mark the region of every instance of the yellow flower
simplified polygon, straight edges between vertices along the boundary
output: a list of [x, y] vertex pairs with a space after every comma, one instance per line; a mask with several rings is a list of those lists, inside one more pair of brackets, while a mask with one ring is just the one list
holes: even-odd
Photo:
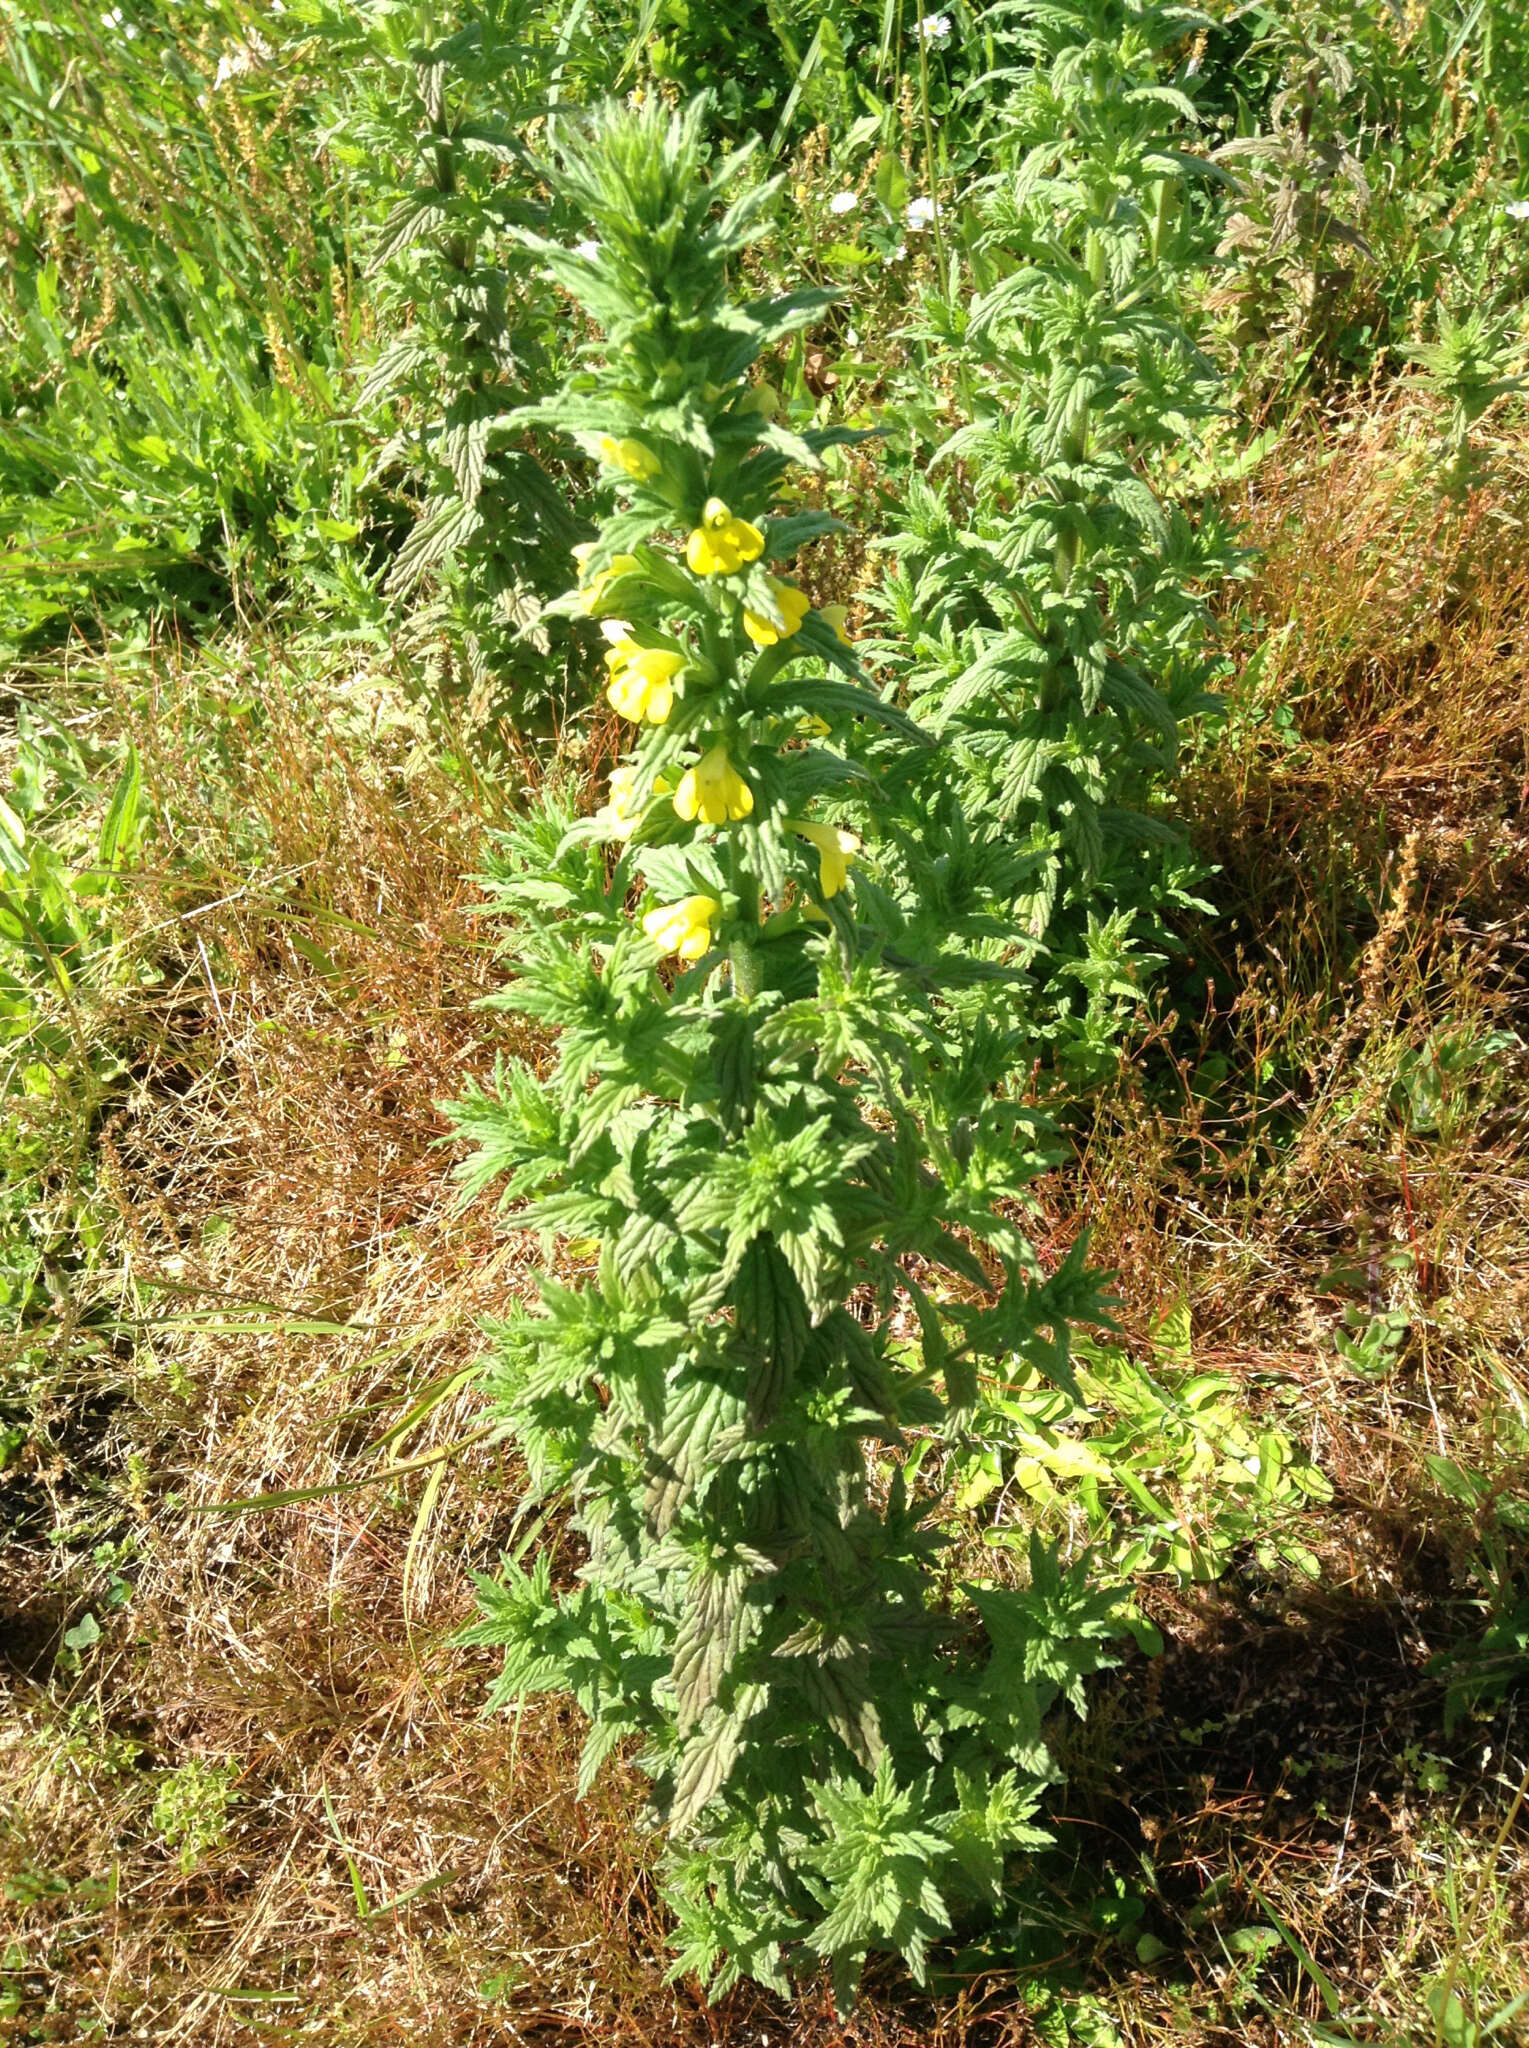
[[842, 644], [847, 647], [853, 647], [853, 642], [847, 630], [848, 608], [841, 605], [834, 604], [819, 607], [820, 614], [829, 624]]
[[758, 559], [764, 548], [764, 535], [751, 523], [734, 517], [725, 503], [717, 498], [710, 498], [703, 509], [701, 525], [690, 533], [685, 554], [690, 567], [696, 575], [736, 573], [743, 563]]
[[604, 658], [612, 673], [606, 697], [620, 715], [636, 722], [664, 723], [671, 714], [674, 698], [673, 680], [686, 666], [684, 655], [667, 649], [644, 647], [634, 640], [622, 621], [606, 621], [603, 628], [613, 643]]
[[796, 722], [796, 732], [802, 736], [819, 738], [829, 736], [832, 730], [830, 724], [818, 715], [809, 713], [804, 715]]
[[811, 608], [810, 600], [801, 590], [778, 579], [769, 578], [771, 589], [785, 622], [779, 627], [767, 617], [745, 608], [743, 618], [745, 632], [754, 643], [762, 648], [774, 645], [797, 632]]
[[636, 770], [629, 765], [614, 769], [610, 777], [608, 802], [599, 814], [601, 821], [605, 823], [612, 838], [623, 840], [629, 838], [640, 822], [643, 814], [635, 799]]
[[674, 808], [679, 817], [690, 823], [697, 819], [710, 826], [740, 820], [750, 815], [755, 804], [751, 786], [731, 765], [724, 744], [718, 743], [709, 749], [697, 764], [685, 772], [674, 795]]
[[617, 439], [608, 435], [601, 437], [598, 445], [601, 457], [610, 466], [621, 469], [636, 481], [645, 481], [657, 474], [662, 466], [659, 459], [642, 443], [629, 438]]
[[642, 929], [664, 954], [676, 954], [683, 960], [693, 962], [703, 957], [711, 946], [711, 923], [720, 913], [720, 903], [707, 895], [691, 895], [673, 904], [654, 909], [642, 916]]
[[607, 568], [598, 572], [585, 584], [584, 577], [587, 562], [594, 549], [594, 543], [583, 543], [573, 548], [572, 552], [579, 565], [579, 574], [582, 593], [582, 608], [586, 614], [593, 615], [598, 611], [603, 593], [607, 585], [615, 579], [638, 570], [640, 565], [634, 555], [622, 553], [615, 555]]
[[[638, 800], [636, 790], [639, 773], [634, 765], [623, 765], [614, 769], [610, 777], [608, 801], [597, 815], [597, 821], [605, 827], [609, 838], [623, 842], [632, 836], [646, 813], [647, 804]], [[666, 777], [660, 776], [653, 782], [651, 795], [668, 794], [674, 786]]]
[[825, 900], [832, 898], [845, 886], [850, 860], [861, 844], [857, 836], [841, 828], [788, 818], [788, 826], [811, 843], [819, 852], [821, 893]]

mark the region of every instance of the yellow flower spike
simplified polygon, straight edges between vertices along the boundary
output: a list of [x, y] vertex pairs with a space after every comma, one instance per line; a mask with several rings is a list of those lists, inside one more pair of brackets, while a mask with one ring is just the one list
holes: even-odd
[[749, 522], [734, 517], [724, 501], [715, 497], [708, 500], [703, 509], [701, 525], [692, 531], [687, 541], [686, 558], [691, 570], [698, 575], [737, 573], [742, 564], [758, 559], [764, 548], [764, 537], [760, 530]]
[[693, 895], [646, 913], [641, 920], [643, 931], [664, 954], [676, 954], [684, 961], [693, 962], [703, 957], [712, 944], [711, 924], [721, 914], [718, 900], [705, 895]]
[[846, 884], [851, 857], [859, 850], [861, 842], [856, 835], [841, 828], [788, 818], [787, 826], [810, 842], [819, 853], [821, 894], [826, 901], [839, 893]]
[[849, 649], [854, 644], [847, 630], [848, 608], [842, 605], [832, 604], [819, 607], [820, 616], [824, 618], [831, 627], [840, 643]]
[[610, 466], [622, 470], [636, 481], [646, 481], [658, 473], [662, 466], [660, 460], [641, 442], [629, 438], [617, 439], [608, 435], [601, 437], [598, 446], [601, 457]]
[[724, 744], [718, 743], [710, 748], [696, 765], [685, 772], [674, 794], [674, 808], [681, 820], [716, 825], [749, 817], [754, 807], [754, 797], [750, 784], [732, 767]]
[[657, 725], [666, 722], [674, 706], [674, 679], [686, 666], [685, 656], [668, 649], [644, 647], [628, 636], [624, 628], [622, 637], [616, 639], [604, 657], [612, 675], [605, 695], [618, 714], [635, 722], [645, 721]]
[[806, 594], [795, 587], [772, 577], [769, 585], [784, 618], [783, 626], [778, 627], [769, 618], [745, 608], [743, 618], [744, 628], [748, 638], [761, 648], [772, 646], [796, 633], [812, 607]]

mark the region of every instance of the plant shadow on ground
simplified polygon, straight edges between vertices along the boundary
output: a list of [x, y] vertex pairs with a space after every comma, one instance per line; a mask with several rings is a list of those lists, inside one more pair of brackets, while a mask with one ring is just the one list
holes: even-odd
[[[1208, 956], [1242, 946], [1251, 994], [1206, 1014], [1223, 1081], [1175, 1088], [1190, 1027], [1167, 1022], [1130, 1063], [1048, 1195], [1060, 1243], [1086, 1218], [1119, 1282], [1129, 1341], [1176, 1297], [1193, 1307], [1196, 1365], [1237, 1379], [1252, 1407], [1300, 1417], [1337, 1491], [1303, 1526], [1324, 1570], [1311, 1587], [1244, 1562], [1217, 1586], [1141, 1591], [1169, 1646], [1106, 1679], [1065, 1743], [1071, 1779], [1032, 1915], [928, 1999], [883, 1967], [843, 2022], [816, 1986], [790, 2007], [745, 1990], [712, 2010], [664, 1977], [664, 1922], [626, 1773], [576, 1798], [577, 1715], [552, 1701], [494, 1723], [479, 1718], [492, 1660], [451, 1641], [472, 1610], [463, 1575], [517, 1541], [518, 1475], [488, 1440], [470, 1380], [478, 1325], [522, 1285], [531, 1250], [455, 1206], [438, 1108], [483, 1060], [484, 1026], [468, 1009], [497, 979], [471, 880], [488, 806], [411, 760], [406, 720], [349, 755], [334, 721], [363, 718], [354, 677], [177, 677], [172, 663], [114, 702], [183, 834], [175, 886], [145, 878], [143, 919], [160, 963], [100, 1145], [120, 1238], [117, 1267], [40, 1334], [32, 1442], [4, 1475], [6, 1677], [0, 2018], [23, 2043], [137, 2036], [197, 2048], [315, 2037], [345, 2045], [631, 2042], [1016, 2048], [1106, 2019], [1130, 2043], [1284, 2043], [1333, 2021], [1309, 1962], [1331, 1982], [1356, 2040], [1432, 2038], [1421, 1990], [1456, 1947], [1484, 1985], [1522, 1976], [1529, 1842], [1504, 1824], [1526, 1751], [1522, 1685], [1445, 1732], [1438, 1654], [1479, 1626], [1482, 1508], [1451, 1494], [1431, 1456], [1504, 1482], [1523, 1460], [1525, 1215], [1512, 1049], [1430, 1080], [1407, 1060], [1448, 1031], [1525, 1030], [1524, 576], [1505, 551], [1462, 592], [1458, 522], [1423, 548], [1395, 507], [1394, 443], [1383, 423], [1327, 468], [1290, 466], [1260, 480], [1269, 556], [1249, 596], [1247, 642], [1285, 650], [1235, 705], [1227, 748], [1191, 772], [1186, 805], [1237, 930], [1193, 935]], [[219, 689], [265, 721], [204, 772], [193, 747]], [[1395, 1348], [1358, 1364], [1340, 1345], [1383, 1310], [1400, 1318]], [[310, 1496], [230, 1515], [216, 1504], [293, 1491]], [[1435, 582], [1407, 593], [1399, 570], [1427, 556]], [[200, 1834], [168, 1823], [202, 1798]]]
[[[1141, 1973], [1135, 2003], [1167, 2025], [1183, 1998], [1186, 1972], [1204, 1999], [1205, 2040], [1283, 2041], [1295, 2015], [1324, 2019], [1320, 1970], [1350, 2016], [1364, 2015], [1385, 2039], [1372, 2013], [1401, 1952], [1422, 1975], [1427, 1972], [1408, 1937], [1431, 1873], [1419, 1865], [1496, 1824], [1529, 1756], [1521, 1699], [1445, 1733], [1442, 1683], [1427, 1668], [1432, 1652], [1458, 1638], [1460, 1621], [1442, 1558], [1433, 1560], [1446, 1589], [1437, 1596], [1347, 1597], [1232, 1580], [1174, 1605], [1179, 1609], [1165, 1655], [1106, 1690], [1098, 1703], [1099, 1729], [1085, 1740], [1110, 1756], [1096, 1780], [1078, 1767], [1067, 1803], [1074, 1822], [1108, 1840], [1104, 1861], [1146, 1905], [1128, 1924], [1129, 1946], [1144, 1929], [1152, 1939], [1153, 1968]], [[1504, 1852], [1499, 1875], [1523, 1911], [1523, 1838]], [[1102, 1958], [1101, 1985], [1130, 1964], [1119, 1950]]]

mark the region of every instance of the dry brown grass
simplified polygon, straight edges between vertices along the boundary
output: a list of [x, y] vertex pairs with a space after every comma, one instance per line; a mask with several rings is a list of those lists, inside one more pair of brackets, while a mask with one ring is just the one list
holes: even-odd
[[[1407, 425], [1393, 410], [1360, 419], [1343, 437], [1301, 436], [1261, 471], [1248, 509], [1259, 571], [1230, 624], [1248, 670], [1227, 732], [1188, 775], [1184, 797], [1198, 844], [1218, 868], [1219, 923], [1188, 935], [1210, 988], [1199, 1013], [1163, 1017], [1134, 1054], [1057, 1195], [1061, 1235], [1086, 1218], [1136, 1337], [1179, 1295], [1192, 1303], [1197, 1366], [1230, 1374], [1310, 1451], [1336, 1485], [1334, 1503], [1308, 1525], [1325, 1572], [1305, 1593], [1246, 1571], [1208, 1594], [1148, 1596], [1171, 1644], [1150, 1678], [1151, 1719], [1127, 1702], [1111, 1735], [1141, 1787], [1128, 1812], [1103, 1808], [1125, 1844], [1150, 1847], [1161, 1885], [1191, 1912], [1213, 1878], [1231, 1887], [1203, 1927], [1282, 1918], [1334, 1981], [1361, 2039], [1433, 2040], [1424, 1991], [1454, 1947], [1447, 1897], [1461, 1918], [1460, 1945], [1504, 1999], [1529, 1980], [1529, 1835], [1522, 1818], [1492, 1847], [1528, 1755], [1520, 1703], [1445, 1737], [1430, 1656], [1470, 1621], [1471, 1561], [1492, 1518], [1453, 1499], [1430, 1458], [1458, 1461], [1510, 1499], [1529, 1490], [1529, 1194], [1523, 1109], [1529, 954], [1529, 557], [1516, 539], [1512, 485], [1440, 505], [1410, 465]], [[1497, 1033], [1498, 1050], [1443, 1083], [1434, 1119], [1407, 1114], [1406, 1076], [1427, 1046]], [[1370, 1376], [1339, 1353], [1337, 1336], [1386, 1310], [1408, 1319], [1393, 1367]], [[1298, 2038], [1299, 2017], [1331, 2023], [1308, 1973], [1274, 2024], [1247, 2006], [1247, 2038]], [[1225, 1998], [1231, 1956], [1196, 1963]]]
[[[503, 792], [442, 779], [366, 677], [290, 675], [268, 650], [121, 681], [114, 716], [135, 727], [176, 836], [140, 906], [164, 978], [135, 1001], [132, 1066], [100, 1148], [118, 1230], [110, 1281], [61, 1319], [45, 1437], [8, 1481], [6, 1930], [16, 2040], [144, 2039], [195, 2048], [308, 2038], [338, 2045], [607, 2042], [1018, 2048], [1041, 2037], [1002, 1974], [925, 2003], [888, 1971], [842, 2024], [816, 1987], [790, 2008], [745, 1992], [714, 2010], [663, 1980], [663, 1926], [629, 1777], [575, 1798], [576, 1714], [554, 1702], [483, 1721], [490, 1659], [451, 1640], [472, 1609], [466, 1577], [517, 1537], [518, 1473], [490, 1440], [468, 1380], [478, 1321], [524, 1285], [531, 1247], [454, 1200], [441, 1104], [486, 1066], [501, 1025], [470, 1009], [496, 975], [471, 876]], [[1520, 1826], [1495, 1840], [1525, 1747], [1521, 1710], [1443, 1736], [1428, 1656], [1463, 1613], [1473, 1520], [1430, 1476], [1429, 1451], [1511, 1472], [1525, 1397], [1529, 1206], [1516, 1053], [1451, 1086], [1439, 1130], [1410, 1131], [1396, 1109], [1400, 1063], [1441, 1030], [1525, 1029], [1528, 564], [1491, 537], [1501, 497], [1435, 516], [1408, 484], [1396, 425], [1378, 417], [1338, 443], [1321, 469], [1306, 438], [1257, 479], [1253, 536], [1269, 550], [1241, 614], [1238, 645], [1278, 647], [1186, 792], [1228, 916], [1193, 940], [1212, 972], [1204, 1016], [1160, 1020], [1049, 1198], [1059, 1244], [1087, 1218], [1137, 1336], [1180, 1291], [1193, 1302], [1198, 1359], [1297, 1417], [1338, 1496], [1312, 1523], [1325, 1580], [1308, 1593], [1242, 1571], [1214, 1590], [1145, 1594], [1171, 1640], [1165, 1659], [1130, 1665], [1072, 1741], [1068, 1845], [1042, 1878], [1051, 1899], [1152, 1868], [1151, 1919], [1171, 1951], [1157, 1967], [1073, 1925], [1064, 1946], [1129, 2044], [1296, 2042], [1323, 2002], [1283, 1945], [1251, 1976], [1225, 1942], [1273, 1910], [1339, 1987], [1360, 2039], [1430, 2039], [1420, 1988], [1451, 1953], [1453, 1885], [1465, 1982], [1493, 1991], [1528, 1974], [1529, 1860]], [[154, 1816], [161, 1787], [194, 1760], [230, 1770], [226, 1824], [185, 1870]], [[1333, 1331], [1354, 1304], [1401, 1308], [1413, 1325], [1396, 1370], [1369, 1380], [1338, 1356]], [[58, 1659], [61, 1631], [89, 1605], [106, 1633], [75, 1671]], [[219, 1502], [312, 1488], [311, 1498], [231, 1514]], [[114, 1573], [133, 1588], [119, 1613], [104, 1604]], [[1288, 703], [1292, 730], [1252, 716]]]

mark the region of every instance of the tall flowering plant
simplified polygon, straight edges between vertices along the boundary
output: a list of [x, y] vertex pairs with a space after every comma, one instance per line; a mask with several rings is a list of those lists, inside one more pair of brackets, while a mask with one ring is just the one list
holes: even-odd
[[934, 816], [965, 825], [970, 893], [1008, 924], [994, 950], [1022, 931], [1032, 1058], [1053, 1062], [1074, 1089], [1114, 1072], [1123, 1028], [1175, 940], [1172, 913], [1194, 906], [1201, 869], [1167, 806], [1185, 723], [1213, 709], [1218, 656], [1210, 599], [1243, 563], [1225, 518], [1204, 494], [1211, 440], [1226, 401], [1225, 380], [1201, 345], [1191, 283], [1214, 259], [1217, 171], [1192, 94], [1209, 16], [1157, 0], [1017, 0], [994, 12], [993, 173], [974, 186], [963, 214], [972, 268], [926, 294], [917, 323], [929, 350], [911, 405], [921, 413], [942, 353], [973, 395], [971, 415], [908, 483], [905, 529], [889, 539], [898, 564], [883, 593], [890, 629], [875, 656], [955, 764], [947, 779], [902, 776], [898, 803], [914, 816], [899, 897], [910, 926], [959, 915], [962, 901], [949, 880], [932, 890], [922, 856]]
[[863, 684], [843, 618], [792, 579], [791, 558], [824, 518], [786, 506], [792, 470], [817, 464], [829, 434], [794, 435], [752, 371], [762, 351], [817, 309], [816, 293], [740, 306], [727, 297], [727, 265], [756, 232], [770, 195], [735, 157], [706, 176], [700, 113], [609, 107], [563, 138], [556, 177], [591, 226], [578, 251], [533, 242], [549, 271], [604, 332], [556, 402], [535, 410], [602, 463], [612, 504], [563, 604], [600, 624], [592, 688], [617, 714], [626, 745], [599, 810], [579, 818], [548, 798], [506, 838], [495, 879], [511, 976], [500, 1001], [553, 1036], [548, 1067], [509, 1066], [459, 1106], [473, 1188], [494, 1184], [574, 1267], [498, 1327], [491, 1390], [538, 1498], [568, 1502], [563, 1532], [533, 1563], [483, 1580], [476, 1640], [504, 1647], [498, 1702], [547, 1688], [572, 1692], [589, 1719], [582, 1782], [626, 1742], [651, 1784], [682, 1970], [725, 1988], [742, 1972], [777, 1987], [826, 1958], [846, 1999], [870, 1949], [894, 1949], [921, 1975], [929, 1941], [1002, 1897], [1011, 1856], [1045, 1839], [1033, 1816], [1054, 1771], [1041, 1721], [1106, 1655], [1113, 1601], [1037, 1542], [1024, 1585], [960, 1575], [938, 1527], [940, 1445], [970, 1430], [980, 1362], [1036, 1366], [1066, 1382], [1069, 1321], [1098, 1307], [1079, 1258], [1046, 1276], [1016, 1216], [1043, 1157], [1041, 1132], [993, 1091], [1014, 1057], [1003, 1029], [962, 1023], [878, 937], [867, 735], [892, 732], [940, 776], [943, 756]]

